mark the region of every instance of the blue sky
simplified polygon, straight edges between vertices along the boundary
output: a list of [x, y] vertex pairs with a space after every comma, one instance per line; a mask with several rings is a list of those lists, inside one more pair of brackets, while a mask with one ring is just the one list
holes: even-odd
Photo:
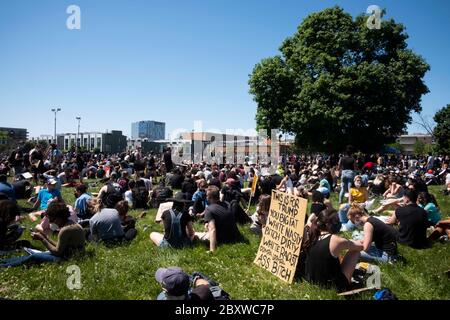
[[[253, 129], [256, 106], [248, 92], [248, 77], [254, 66], [263, 58], [275, 55], [281, 42], [296, 31], [298, 24], [309, 14], [337, 4], [355, 16], [366, 11], [369, 5], [375, 4], [387, 9], [387, 17], [406, 24], [410, 48], [425, 58], [432, 68], [425, 78], [431, 92], [423, 98], [424, 114], [431, 116], [450, 101], [450, 63], [449, 58], [450, 2], [445, 0], [413, 1], [350, 0], [344, 1], [314, 0], [158, 0], [69, 0], [1, 0], [0, 8], [0, 126], [26, 127], [32, 136], [53, 133], [53, 116], [50, 110], [54, 105], [64, 109], [58, 115], [58, 132], [76, 132], [76, 116], [82, 116], [81, 131], [123, 130], [126, 135], [130, 134], [131, 122], [150, 119], [167, 122], [167, 132], [178, 128], [193, 129], [195, 119], [203, 121], [203, 129], [214, 128], [224, 130], [230, 128]], [[75, 4], [81, 7], [81, 30], [66, 29], [67, 6]], [[418, 126], [410, 126], [410, 132], [422, 131]]]

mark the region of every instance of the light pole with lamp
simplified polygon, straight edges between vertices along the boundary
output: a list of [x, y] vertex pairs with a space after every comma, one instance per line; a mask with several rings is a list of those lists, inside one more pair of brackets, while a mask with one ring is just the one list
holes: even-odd
[[78, 153], [81, 142], [80, 137], [80, 125], [81, 117], [77, 116], [79, 117], [76, 117], [76, 119], [78, 122], [78, 127], [76, 143], [76, 152]]
[[51, 109], [52, 113], [53, 111], [55, 115], [54, 118], [54, 140], [55, 144], [57, 144], [57, 140], [56, 121], [57, 112], [61, 111], [61, 108], [55, 108]]
[[192, 164], [194, 164], [195, 154], [194, 141], [195, 143], [194, 136], [194, 130], [192, 130], [191, 137], [191, 158]]

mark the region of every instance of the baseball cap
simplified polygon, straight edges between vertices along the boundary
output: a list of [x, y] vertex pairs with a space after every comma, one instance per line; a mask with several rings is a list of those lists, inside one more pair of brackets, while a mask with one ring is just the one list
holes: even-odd
[[202, 171], [198, 171], [195, 176], [196, 177], [200, 178], [204, 178], [204, 173]]
[[51, 178], [47, 180], [47, 184], [54, 185], [58, 184], [57, 183], [57, 181], [55, 179]]
[[168, 268], [164, 268], [158, 269], [155, 275], [156, 281], [159, 282], [169, 295], [179, 297], [187, 294], [190, 286], [190, 279], [189, 275], [184, 272], [181, 268], [173, 267]]

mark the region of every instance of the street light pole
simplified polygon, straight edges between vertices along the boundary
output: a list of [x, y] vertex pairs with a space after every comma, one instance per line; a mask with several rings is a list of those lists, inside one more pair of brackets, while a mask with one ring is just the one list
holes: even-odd
[[76, 120], [78, 120], [78, 126], [76, 147], [76, 151], [78, 154], [78, 150], [81, 143], [81, 139], [79, 144], [79, 142], [78, 142], [80, 138], [80, 125], [81, 117], [76, 117]]
[[54, 140], [55, 144], [57, 144], [57, 135], [56, 124], [56, 120], [57, 112], [61, 111], [61, 108], [54, 108], [50, 110], [53, 112], [54, 112]]
[[195, 142], [194, 137], [194, 130], [192, 130], [191, 137], [191, 156], [192, 164], [194, 164], [195, 155], [194, 140]]

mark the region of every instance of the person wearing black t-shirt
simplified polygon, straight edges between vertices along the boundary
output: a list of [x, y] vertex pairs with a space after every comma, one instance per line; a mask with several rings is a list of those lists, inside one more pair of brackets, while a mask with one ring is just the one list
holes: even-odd
[[355, 176], [355, 172], [357, 168], [355, 159], [352, 154], [352, 146], [347, 147], [346, 155], [340, 159], [339, 164], [339, 169], [341, 173], [341, 191], [339, 195], [339, 203], [341, 204], [343, 203], [345, 194], [348, 193]]
[[276, 182], [269, 176], [268, 178], [267, 176], [260, 179], [259, 184], [261, 190], [261, 194], [263, 195], [267, 195], [271, 196], [272, 194], [272, 190], [275, 190], [277, 185], [276, 186]]
[[184, 178], [181, 173], [179, 169], [175, 169], [177, 170], [174, 170], [173, 175], [170, 177], [169, 182], [169, 183], [173, 190], [174, 189], [180, 189], [182, 188], [182, 184], [184, 180]]
[[182, 183], [181, 192], [184, 193], [188, 193], [192, 196], [197, 190], [197, 187], [195, 182], [193, 178], [192, 180], [191, 173], [187, 173], [183, 182]]
[[219, 178], [219, 172], [217, 171], [213, 171], [211, 175], [212, 175], [212, 178], [208, 181], [208, 185], [211, 186], [215, 186], [220, 189], [222, 188], [222, 184]]
[[171, 150], [169, 147], [164, 153], [163, 158], [163, 160], [165, 164], [166, 172], [171, 172], [173, 170], [173, 166]]
[[237, 226], [234, 214], [227, 206], [225, 203], [220, 202], [220, 190], [216, 187], [212, 186], [208, 188], [207, 194], [207, 198], [209, 205], [206, 209], [204, 219], [206, 233], [197, 233], [196, 236], [201, 240], [210, 242], [210, 252], [214, 252], [218, 245], [238, 242], [243, 238]]
[[[350, 221], [357, 226], [364, 227], [364, 238], [363, 242], [364, 250], [361, 254], [361, 261], [373, 263], [375, 262], [384, 263], [394, 262], [398, 259], [397, 240], [398, 234], [396, 230], [391, 226], [374, 217], [370, 217], [358, 206], [352, 206], [347, 214]], [[373, 242], [376, 245], [372, 245]]]
[[398, 242], [416, 249], [421, 249], [427, 247], [427, 236], [428, 216], [426, 211], [417, 205], [418, 193], [412, 189], [405, 192], [403, 199], [405, 206], [399, 207], [386, 223], [391, 224], [399, 223], [399, 233]]

